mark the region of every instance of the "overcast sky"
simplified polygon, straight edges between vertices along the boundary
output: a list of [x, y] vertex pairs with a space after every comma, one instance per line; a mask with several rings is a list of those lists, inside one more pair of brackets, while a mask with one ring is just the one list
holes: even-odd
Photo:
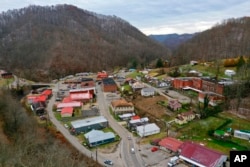
[[198, 32], [203, 31], [210, 28], [216, 24], [221, 22], [229, 18], [237, 18], [245, 16], [250, 16], [250, 0], [0, 0], [0, 13], [9, 10], [22, 8], [31, 5], [50, 6], [60, 4], [69, 4], [74, 5], [82, 9], [88, 10], [99, 14], [110, 15], [115, 15], [127, 21], [134, 26], [147, 35], [154, 34], [165, 34], [176, 33], [180, 34]]

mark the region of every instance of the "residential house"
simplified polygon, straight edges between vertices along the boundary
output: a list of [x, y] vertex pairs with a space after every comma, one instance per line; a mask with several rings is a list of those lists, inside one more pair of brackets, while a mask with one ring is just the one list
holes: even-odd
[[243, 139], [248, 140], [250, 141], [250, 130], [234, 130], [234, 137]]
[[139, 126], [136, 127], [136, 131], [139, 136], [142, 137], [150, 136], [151, 135], [160, 133], [160, 128], [154, 123], [149, 123], [151, 124], [146, 124]]
[[176, 99], [170, 99], [168, 102], [168, 106], [171, 110], [175, 111], [179, 110], [182, 106], [180, 102]]
[[152, 87], [148, 88], [145, 88], [141, 89], [141, 95], [146, 97], [150, 96], [154, 96], [155, 95], [155, 91], [154, 88], [150, 88]]
[[141, 89], [145, 88], [145, 85], [141, 82], [137, 81], [131, 84], [131, 89], [132, 87], [133, 91], [141, 90]]
[[195, 118], [195, 113], [194, 113], [191, 111], [187, 112], [185, 112], [177, 115], [177, 117], [175, 119], [175, 123], [182, 125], [183, 124], [187, 123]]
[[190, 60], [190, 65], [192, 65], [193, 66], [198, 64], [198, 61], [192, 60], [191, 62]]
[[169, 137], [167, 137], [159, 141], [159, 143], [158, 143], [160, 147], [160, 149], [167, 151], [171, 151], [176, 153], [180, 151], [179, 150], [180, 146], [184, 143], [183, 142], [175, 138]]
[[115, 136], [113, 132], [106, 132], [106, 133], [102, 131], [93, 129], [94, 130], [92, 130], [84, 135], [84, 136], [86, 139], [90, 147], [94, 147], [100, 145], [108, 143], [115, 141]]
[[1, 70], [0, 72], [1, 76], [0, 74], [1, 78], [2, 78], [6, 79], [13, 78], [13, 74], [11, 72], [7, 72], [3, 70]]
[[102, 90], [105, 92], [116, 92], [118, 88], [115, 82], [112, 78], [106, 78], [102, 79]]
[[120, 99], [118, 100], [114, 100], [110, 103], [112, 104], [110, 105], [112, 110], [115, 115], [123, 114], [128, 113], [133, 113], [134, 111], [134, 106], [132, 102], [128, 102], [124, 99]]
[[212, 106], [217, 106], [219, 104], [223, 103], [225, 99], [225, 97], [219, 94], [212, 92], [199, 92], [199, 96], [198, 98], [199, 102], [204, 103], [204, 98], [207, 96], [209, 100], [209, 104]]
[[84, 119], [73, 121], [71, 123], [73, 130], [75, 133], [79, 133], [84, 132], [84, 133], [88, 132], [93, 129], [100, 130], [98, 129], [102, 129], [108, 126], [108, 122], [106, 118], [103, 116], [98, 116], [96, 117], [95, 117]]
[[192, 142], [185, 142], [181, 145], [180, 149], [180, 153], [179, 158], [193, 165], [193, 166], [204, 167], [222, 167], [224, 166], [226, 161], [227, 161], [227, 156], [223, 154], [208, 148], [196, 143]]

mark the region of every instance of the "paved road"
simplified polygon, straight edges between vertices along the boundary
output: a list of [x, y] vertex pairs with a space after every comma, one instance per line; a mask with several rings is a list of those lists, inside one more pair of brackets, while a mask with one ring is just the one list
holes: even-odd
[[[142, 158], [139, 152], [135, 150], [135, 154], [132, 154], [130, 150], [131, 150], [132, 146], [136, 150], [138, 150], [138, 147], [136, 143], [136, 139], [132, 137], [132, 140], [128, 140], [127, 138], [130, 134], [127, 130], [116, 122], [110, 114], [109, 111], [109, 107], [100, 86], [98, 84], [97, 86], [97, 100], [100, 111], [101, 114], [106, 117], [106, 118], [109, 122], [109, 124], [121, 138], [121, 141], [119, 145], [119, 153], [120, 158], [113, 160], [116, 167], [140, 167], [144, 166]], [[55, 102], [55, 96], [52, 96], [47, 106], [47, 109], [50, 120], [54, 125], [58, 131], [60, 131], [69, 142], [78, 150], [82, 153], [89, 157], [96, 159], [96, 151], [91, 152], [91, 151], [84, 147], [76, 137], [70, 134], [70, 132], [63, 125], [63, 124], [56, 119], [52, 110], [53, 106]], [[98, 162], [104, 165], [103, 162], [105, 159], [109, 159], [108, 154], [107, 155], [99, 153], [97, 157]], [[55, 84], [52, 90], [55, 95], [58, 90], [64, 86], [60, 82], [57, 84]]]
[[130, 167], [137, 167], [144, 166], [141, 156], [138, 151], [135, 151], [135, 155], [131, 153], [131, 149], [132, 147], [136, 149], [134, 150], [138, 150], [138, 148], [135, 142], [136, 140], [133, 136], [131, 139], [133, 140], [127, 140], [128, 136], [132, 136], [131, 135], [126, 129], [116, 122], [110, 114], [109, 111], [109, 105], [108, 107], [107, 102], [105, 99], [104, 94], [101, 90], [101, 88], [98, 84], [97, 89], [97, 101], [99, 106], [100, 112], [101, 113], [106, 117], [109, 122], [109, 124], [122, 139], [120, 146], [120, 155], [122, 159], [123, 163], [121, 166]]
[[[50, 120], [54, 125], [58, 131], [60, 131], [69, 142], [78, 150], [82, 153], [89, 157], [96, 159], [95, 155], [96, 155], [96, 152], [94, 151], [92, 152], [84, 147], [76, 137], [70, 134], [70, 132], [56, 119], [52, 110], [53, 106], [55, 102], [55, 96], [56, 95], [52, 96], [47, 106], [47, 110]], [[101, 155], [96, 156], [99, 157], [97, 159], [99, 163], [103, 164], [104, 159], [107, 159]], [[58, 91], [58, 84], [56, 84], [51, 91], [56, 92]]]

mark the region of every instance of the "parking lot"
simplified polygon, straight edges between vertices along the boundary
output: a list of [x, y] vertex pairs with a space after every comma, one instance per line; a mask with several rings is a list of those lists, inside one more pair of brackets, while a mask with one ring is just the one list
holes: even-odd
[[[149, 144], [143, 144], [145, 145], [141, 145], [140, 148], [141, 149], [140, 153], [144, 162], [145, 165], [149, 167], [167, 167], [167, 164], [170, 158], [176, 155], [172, 153], [172, 155], [170, 152], [161, 150], [159, 149], [156, 151], [152, 152], [151, 150], [153, 146]], [[175, 166], [177, 167], [188, 167], [184, 164], [180, 163]]]

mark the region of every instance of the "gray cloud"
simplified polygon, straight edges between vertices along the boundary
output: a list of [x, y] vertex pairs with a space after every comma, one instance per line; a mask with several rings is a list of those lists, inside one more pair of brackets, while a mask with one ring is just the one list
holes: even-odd
[[115, 15], [129, 22], [146, 34], [154, 34], [183, 33], [191, 33], [205, 30], [225, 19], [232, 18], [241, 17], [250, 15], [250, 1], [240, 0], [223, 0], [225, 1], [213, 0], [206, 1], [202, 0], [154, 0], [156, 1], [148, 0], [107, 0], [109, 1], [101, 0], [0, 0], [0, 11], [6, 11], [10, 9], [16, 9], [25, 7], [31, 4], [44, 6], [48, 5], [65, 4], [71, 4], [83, 9], [106, 15]]

